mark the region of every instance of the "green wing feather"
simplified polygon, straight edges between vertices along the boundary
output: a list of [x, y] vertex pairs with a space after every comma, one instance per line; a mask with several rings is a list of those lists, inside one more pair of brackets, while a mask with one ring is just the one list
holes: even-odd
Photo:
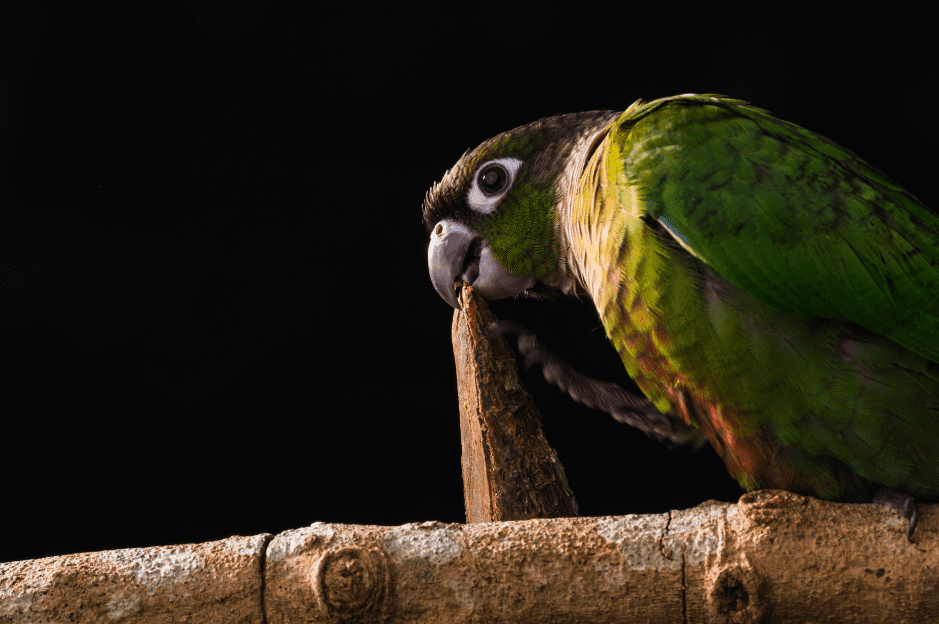
[[865, 500], [866, 487], [857, 477], [926, 497], [939, 495], [939, 215], [854, 154], [824, 138], [735, 99], [692, 95], [634, 104], [610, 127], [610, 133], [590, 158], [571, 209], [566, 232], [581, 277], [629, 373], [660, 410], [678, 414], [702, 428], [731, 471], [745, 488], [780, 487], [830, 498]]
[[650, 218], [661, 219], [684, 239], [688, 247], [721, 275], [776, 310], [792, 314], [853, 321], [939, 364], [939, 215], [858, 156], [823, 137], [736, 100], [706, 96], [680, 96], [640, 106], [620, 120], [615, 138], [631, 171], [637, 172], [633, 182], [646, 192], [642, 199]]

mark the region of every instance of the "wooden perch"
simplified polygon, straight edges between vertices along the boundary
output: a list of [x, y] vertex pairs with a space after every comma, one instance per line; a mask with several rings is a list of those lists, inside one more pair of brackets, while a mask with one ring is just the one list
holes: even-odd
[[880, 506], [831, 503], [778, 491], [765, 490], [745, 495], [737, 504], [716, 503], [664, 514], [590, 518], [561, 518], [459, 525], [430, 522], [390, 527], [318, 523], [274, 536], [237, 537], [203, 544], [98, 552], [0, 564], [0, 622], [7, 624], [59, 622], [82, 623], [336, 623], [563, 623], [850, 622], [932, 622], [939, 611], [939, 505], [923, 505], [914, 544], [906, 543], [904, 519]]
[[500, 341], [486, 341], [490, 321], [481, 301], [465, 288], [463, 310], [454, 320], [454, 348], [458, 368], [468, 524], [421, 523], [390, 527], [318, 523], [272, 536], [237, 537], [201, 544], [98, 552], [0, 564], [0, 624], [51, 623], [199, 623], [266, 624], [355, 622], [359, 624], [464, 623], [702, 623], [719, 622], [816, 623], [933, 622], [939, 611], [939, 505], [922, 505], [914, 543], [906, 542], [906, 520], [882, 506], [832, 503], [781, 491], [764, 490], [744, 495], [737, 504], [707, 502], [692, 509], [659, 514], [591, 518], [563, 517], [487, 523], [479, 519], [577, 514], [573, 496], [565, 484], [562, 468], [541, 433], [539, 419], [519, 383], [511, 354]]

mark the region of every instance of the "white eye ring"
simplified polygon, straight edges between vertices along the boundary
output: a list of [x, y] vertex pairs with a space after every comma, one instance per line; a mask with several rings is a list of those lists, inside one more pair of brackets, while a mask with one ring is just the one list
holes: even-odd
[[[522, 162], [520, 159], [506, 157], [488, 161], [479, 166], [476, 171], [467, 198], [467, 203], [473, 211], [484, 214], [491, 214], [496, 208], [499, 202], [512, 186], [517, 172]], [[481, 189], [479, 178], [480, 174], [493, 164], [500, 165], [507, 175], [507, 179], [500, 192], [493, 194], [487, 194]]]

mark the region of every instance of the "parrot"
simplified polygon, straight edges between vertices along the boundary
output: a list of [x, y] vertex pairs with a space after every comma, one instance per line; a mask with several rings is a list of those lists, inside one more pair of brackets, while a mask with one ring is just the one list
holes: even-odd
[[575, 372], [517, 325], [504, 320], [490, 335], [515, 333], [522, 356], [543, 366], [545, 377], [581, 402], [598, 407], [664, 441], [693, 446], [710, 444], [743, 490], [781, 489], [826, 500], [879, 503], [908, 519], [906, 538], [911, 541], [918, 516], [917, 501], [939, 497], [939, 214], [859, 156], [827, 138], [776, 117], [746, 101], [717, 94], [690, 94], [648, 101], [638, 100], [624, 111], [601, 110], [550, 116], [501, 134], [468, 151], [426, 193], [422, 207], [430, 280], [441, 298], [458, 310], [460, 288], [469, 284], [487, 301], [525, 295], [546, 301], [572, 296], [592, 303], [609, 340], [644, 397]]

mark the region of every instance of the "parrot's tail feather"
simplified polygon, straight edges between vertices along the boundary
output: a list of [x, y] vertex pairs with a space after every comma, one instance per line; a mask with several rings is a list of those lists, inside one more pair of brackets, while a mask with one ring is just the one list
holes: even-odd
[[540, 364], [546, 381], [558, 387], [576, 401], [589, 407], [607, 412], [617, 420], [635, 427], [672, 448], [683, 447], [700, 448], [708, 442], [703, 434], [672, 414], [662, 414], [648, 398], [633, 395], [615, 383], [594, 379], [575, 370], [551, 352], [537, 340], [536, 335], [521, 324], [511, 321], [498, 321], [488, 335], [490, 339], [509, 334], [516, 336], [524, 368], [528, 369], [535, 364]]

